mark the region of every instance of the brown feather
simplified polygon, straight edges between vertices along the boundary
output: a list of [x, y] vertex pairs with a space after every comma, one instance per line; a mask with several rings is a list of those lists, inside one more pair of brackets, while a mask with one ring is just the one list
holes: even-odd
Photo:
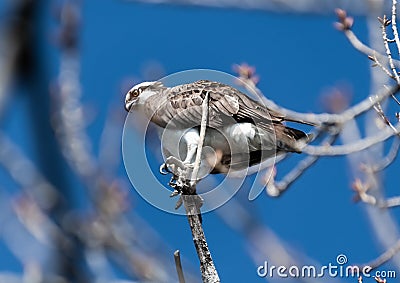
[[[275, 132], [277, 140], [278, 148], [288, 151], [300, 151], [294, 147], [296, 140], [307, 138], [307, 135], [302, 131], [287, 127], [282, 122], [286, 120], [285, 116], [264, 106], [233, 87], [217, 82], [203, 80], [191, 83], [177, 86], [170, 88], [167, 92], [163, 91], [158, 95], [150, 97], [147, 106], [158, 105], [160, 100], [166, 100], [157, 111], [155, 111], [152, 121], [162, 127], [166, 126], [171, 118], [174, 120], [174, 124], [178, 127], [191, 127], [200, 125], [202, 112], [202, 104], [207, 92], [209, 95], [209, 116], [208, 127], [217, 128], [235, 123], [251, 123], [270, 133]], [[303, 121], [294, 121], [301, 123]]]

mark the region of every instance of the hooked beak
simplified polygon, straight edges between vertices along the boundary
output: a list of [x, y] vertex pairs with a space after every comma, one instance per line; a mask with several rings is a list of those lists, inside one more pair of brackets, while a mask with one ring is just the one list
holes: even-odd
[[125, 101], [125, 108], [127, 112], [129, 112], [133, 109], [132, 108], [136, 102], [137, 101], [137, 97], [136, 97], [132, 94], [131, 90], [126, 94]]
[[125, 104], [125, 110], [128, 112], [130, 112], [135, 101], [136, 100], [129, 100], [131, 101], [126, 101]]

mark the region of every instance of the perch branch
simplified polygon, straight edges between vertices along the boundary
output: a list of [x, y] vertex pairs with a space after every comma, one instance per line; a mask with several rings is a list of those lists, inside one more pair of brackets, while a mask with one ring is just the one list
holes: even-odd
[[205, 283], [219, 283], [220, 281], [219, 277], [211, 256], [202, 226], [202, 223], [200, 219], [199, 210], [194, 199], [192, 195], [182, 195], [183, 201], [186, 211], [189, 224], [192, 232], [193, 240], [197, 253], [200, 263], [200, 270], [202, 274], [202, 281]]
[[200, 136], [197, 148], [196, 156], [194, 166], [194, 167], [191, 178], [192, 180], [191, 186], [195, 186], [197, 182], [197, 177], [200, 167], [202, 151], [206, 132], [206, 128], [208, 120], [209, 95], [209, 93], [206, 93], [205, 97], [202, 104], [202, 115], [200, 132]]
[[202, 150], [204, 142], [208, 118], [209, 95], [207, 92], [202, 104], [202, 115], [200, 133], [200, 139], [198, 144], [194, 167], [191, 177], [192, 181], [190, 183], [189, 194], [182, 194], [182, 201], [184, 205], [191, 230], [194, 243], [200, 263], [200, 268], [202, 275], [202, 281], [206, 283], [214, 283], [221, 282], [211, 256], [202, 226], [199, 198], [196, 194], [197, 175], [200, 167]]

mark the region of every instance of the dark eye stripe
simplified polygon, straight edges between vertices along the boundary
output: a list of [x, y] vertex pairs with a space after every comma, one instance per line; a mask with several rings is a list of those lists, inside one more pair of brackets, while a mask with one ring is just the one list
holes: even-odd
[[138, 88], [139, 92], [140, 93], [144, 91], [151, 86], [142, 86]]

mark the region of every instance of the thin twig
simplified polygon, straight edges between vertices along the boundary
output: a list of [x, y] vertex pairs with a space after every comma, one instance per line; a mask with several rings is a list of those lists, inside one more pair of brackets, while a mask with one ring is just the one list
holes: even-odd
[[373, 269], [375, 269], [387, 262], [395, 256], [400, 250], [400, 239], [396, 241], [394, 245], [393, 245], [387, 250], [385, 252], [375, 259], [365, 264], [364, 266], [368, 266], [372, 268]]
[[378, 206], [382, 208], [391, 208], [400, 206], [400, 196], [395, 196], [397, 197], [392, 197], [385, 200], [382, 200], [378, 201]]
[[[400, 206], [400, 196], [393, 197], [386, 199], [381, 199], [374, 196], [368, 193], [368, 191], [372, 188], [371, 183], [366, 182], [366, 183], [361, 181], [361, 179], [357, 178], [353, 184], [352, 186], [354, 190], [355, 190], [357, 194], [355, 200], [360, 200], [365, 203], [370, 205], [379, 207], [380, 208], [390, 208]], [[370, 170], [369, 173], [375, 173]]]
[[375, 63], [375, 65], [373, 65], [373, 67], [376, 66], [380, 67], [383, 72], [388, 76], [389, 76], [389, 77], [394, 79], [394, 77], [390, 71], [390, 70], [385, 67], [376, 56], [376, 52], [374, 52], [374, 55], [367, 57]]
[[196, 184], [197, 182], [197, 177], [200, 167], [202, 151], [205, 137], [206, 129], [208, 121], [208, 115], [209, 109], [208, 111], [209, 103], [209, 93], [207, 92], [202, 103], [202, 115], [200, 131], [200, 136], [197, 148], [196, 156], [194, 164], [194, 167], [191, 178], [192, 182], [191, 184], [192, 186]]
[[392, 164], [396, 157], [400, 147], [400, 138], [396, 137], [393, 142], [391, 147], [387, 155], [381, 160], [376, 163], [372, 168], [371, 168], [367, 170], [371, 170], [373, 172], [378, 172], [383, 170], [389, 166], [391, 164]]
[[378, 103], [373, 107], [374, 109], [380, 117], [384, 123], [388, 126], [396, 133], [397, 131], [395, 127], [390, 121], [389, 119], [385, 114], [380, 103]]
[[181, 265], [180, 251], [178, 250], [177, 249], [174, 253], [174, 258], [177, 272], [179, 281], [179, 283], [185, 283], [185, 281], [183, 272], [182, 263]]
[[[386, 56], [377, 52], [377, 51], [373, 49], [361, 42], [351, 29], [348, 29], [343, 31], [344, 34], [349, 41], [355, 49], [364, 54], [368, 56], [372, 56], [373, 55], [377, 57], [381, 62], [387, 62], [387, 60], [388, 60]], [[400, 61], [396, 60], [392, 60], [396, 66], [400, 66]]]
[[396, 41], [396, 45], [398, 52], [399, 56], [400, 54], [400, 41], [397, 26], [397, 0], [393, 0], [392, 3], [392, 27], [395, 43]]
[[399, 105], [400, 105], [400, 101], [392, 94], [391, 96], [395, 102]]
[[391, 68], [394, 78], [399, 85], [400, 82], [400, 78], [397, 71], [396, 67], [394, 64], [394, 60], [393, 60], [389, 44], [389, 39], [388, 39], [386, 30], [388, 25], [390, 25], [391, 21], [386, 18], [386, 15], [384, 15], [383, 19], [379, 18], [379, 19], [381, 23], [382, 34], [382, 38], [384, 43], [384, 46], [386, 51], [386, 55], [388, 59], [390, 68]]
[[374, 145], [384, 141], [395, 135], [399, 134], [400, 127], [400, 123], [395, 124], [395, 131], [391, 128], [386, 128], [379, 132], [375, 135], [361, 139], [351, 143], [343, 145], [331, 146], [326, 146], [322, 145], [320, 146], [316, 146], [308, 145], [301, 150], [310, 155], [329, 156], [342, 155], [346, 155], [352, 153], [361, 151], [366, 149]]
[[[295, 181], [309, 168], [320, 158], [320, 156], [314, 155], [310, 155], [305, 158], [298, 163], [296, 167], [292, 169], [289, 173], [284, 176], [281, 181], [275, 182], [275, 186], [279, 195], [283, 192], [287, 190], [294, 181]], [[336, 139], [338, 135], [339, 134], [334, 134], [336, 135], [331, 135], [326, 138], [322, 143], [322, 144], [329, 145], [333, 143]]]
[[260, 89], [257, 88], [253, 82], [244, 79], [244, 87], [251, 92], [256, 93], [259, 98], [265, 105], [265, 106], [290, 118], [311, 123], [316, 125], [337, 124], [343, 124], [351, 120], [372, 108], [376, 103], [380, 102], [397, 93], [400, 89], [400, 85], [396, 84], [390, 88], [383, 88], [374, 95], [368, 97], [356, 104], [341, 113], [336, 114], [324, 113], [317, 114], [313, 113], [304, 113], [298, 112], [279, 106], [274, 102], [266, 98], [263, 94]]

